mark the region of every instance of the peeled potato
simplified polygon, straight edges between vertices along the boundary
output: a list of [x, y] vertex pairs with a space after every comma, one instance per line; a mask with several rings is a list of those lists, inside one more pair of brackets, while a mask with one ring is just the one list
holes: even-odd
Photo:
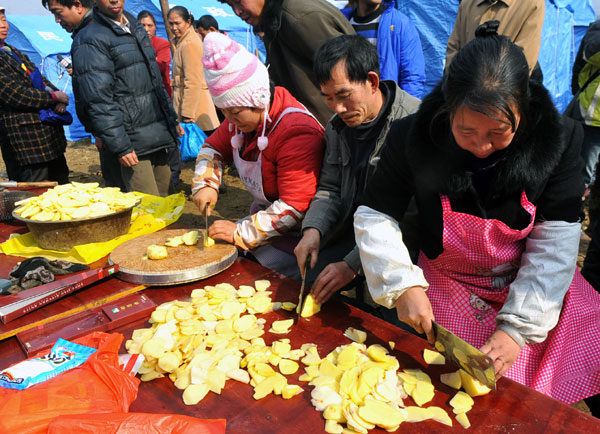
[[196, 405], [206, 396], [209, 391], [209, 386], [206, 384], [190, 384], [185, 390], [183, 394], [183, 400], [186, 405]]
[[300, 315], [301, 317], [306, 318], [314, 315], [320, 311], [321, 305], [316, 303], [311, 293], [306, 296]]
[[153, 245], [149, 245], [147, 248], [147, 256], [149, 259], [156, 260], [165, 259], [168, 255], [167, 250], [165, 246]]
[[472, 397], [477, 396], [484, 395], [490, 392], [489, 388], [470, 375], [464, 370], [460, 369], [459, 372], [462, 382], [462, 386], [467, 393]]
[[426, 363], [431, 364], [435, 364], [444, 365], [445, 363], [445, 357], [441, 354], [437, 352], [429, 350], [430, 349], [424, 349], [423, 356]]
[[184, 235], [183, 233], [182, 240], [184, 244], [189, 246], [197, 244], [199, 237], [199, 233], [196, 229], [192, 231], [186, 232]]

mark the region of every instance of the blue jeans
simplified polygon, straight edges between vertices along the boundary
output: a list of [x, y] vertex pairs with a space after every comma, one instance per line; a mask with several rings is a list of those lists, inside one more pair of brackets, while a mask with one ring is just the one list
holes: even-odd
[[585, 186], [588, 187], [592, 182], [594, 178], [595, 170], [599, 155], [600, 155], [600, 127], [595, 127], [584, 125], [584, 137], [581, 154], [584, 164], [583, 175]]

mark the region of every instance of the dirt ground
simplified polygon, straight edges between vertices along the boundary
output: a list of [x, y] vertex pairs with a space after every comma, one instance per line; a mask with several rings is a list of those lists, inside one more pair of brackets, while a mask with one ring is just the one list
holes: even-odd
[[[70, 169], [69, 181], [86, 182], [98, 182], [103, 185], [97, 148], [87, 139], [76, 142], [69, 142], [66, 153], [67, 162]], [[209, 220], [209, 224], [216, 219], [226, 219], [235, 221], [247, 215], [252, 199], [239, 178], [225, 173], [225, 189], [220, 193], [218, 202]], [[194, 162], [182, 162], [181, 182], [176, 187], [177, 191], [184, 191], [188, 199], [183, 213], [178, 222], [182, 227], [197, 228], [204, 228], [204, 222], [199, 211], [189, 199], [191, 192], [191, 186], [194, 170]], [[0, 160], [0, 178], [6, 179], [5, 163]]]
[[[66, 155], [67, 162], [70, 169], [70, 180], [80, 182], [98, 182], [103, 185], [98, 154], [95, 146], [88, 140], [81, 140], [77, 142], [70, 142], [67, 148]], [[209, 226], [215, 219], [226, 219], [234, 221], [246, 216], [252, 201], [251, 197], [238, 177], [226, 172], [225, 177], [225, 189], [220, 193], [218, 202], [209, 220]], [[204, 222], [199, 211], [189, 199], [191, 192], [191, 183], [194, 171], [194, 161], [182, 163], [181, 183], [177, 187], [178, 191], [183, 190], [188, 198], [184, 211], [178, 222], [182, 227], [197, 228], [204, 228]], [[578, 262], [581, 267], [590, 240], [588, 236], [582, 232]], [[589, 410], [583, 401], [571, 405], [580, 410], [589, 414]], [[0, 160], [0, 178], [6, 179], [6, 174], [4, 162]], [[587, 217], [583, 224], [584, 229], [587, 228]]]

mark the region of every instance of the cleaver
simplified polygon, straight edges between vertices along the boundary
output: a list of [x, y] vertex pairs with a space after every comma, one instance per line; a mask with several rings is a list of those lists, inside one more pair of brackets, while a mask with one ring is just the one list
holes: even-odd
[[435, 337], [435, 348], [440, 352], [444, 354], [446, 358], [451, 360], [455, 365], [462, 369], [492, 390], [496, 390], [495, 372], [493, 362], [491, 358], [482, 352], [434, 321], [432, 321]]

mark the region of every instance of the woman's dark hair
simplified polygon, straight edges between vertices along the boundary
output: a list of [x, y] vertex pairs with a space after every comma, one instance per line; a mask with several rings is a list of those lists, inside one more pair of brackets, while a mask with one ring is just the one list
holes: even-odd
[[211, 26], [212, 27], [213, 27], [217, 30], [219, 30], [219, 26], [217, 20], [211, 15], [202, 15], [196, 22], [196, 27], [201, 27], [204, 29], [209, 30]]
[[167, 19], [173, 13], [175, 13], [181, 17], [185, 22], [192, 23], [192, 16], [188, 10], [188, 9], [182, 6], [175, 6], [169, 10], [169, 11], [167, 15]]
[[[478, 36], [463, 47], [452, 61], [442, 81], [442, 90], [445, 102], [434, 116], [430, 125], [431, 129], [440, 115], [447, 115], [451, 118], [459, 108], [463, 106], [503, 122], [507, 119], [512, 127], [513, 132], [517, 129], [516, 112], [521, 116], [519, 126], [526, 125], [529, 102], [529, 67], [522, 50], [508, 38], [482, 29], [478, 31]], [[499, 112], [506, 119], [498, 119]]]
[[379, 64], [379, 60], [376, 49], [367, 39], [360, 35], [343, 35], [326, 40], [316, 52], [313, 61], [313, 69], [319, 84], [324, 84], [331, 79], [331, 72], [333, 68], [340, 60], [345, 59], [346, 69], [347, 75], [351, 82], [358, 82], [362, 83], [368, 80], [368, 73], [372, 71], [380, 75]]
[[151, 18], [151, 19], [156, 26], [156, 22], [155, 18], [151, 12], [147, 10], [143, 10], [139, 12], [137, 16], [137, 21], [141, 21], [141, 19], [146, 18]]

